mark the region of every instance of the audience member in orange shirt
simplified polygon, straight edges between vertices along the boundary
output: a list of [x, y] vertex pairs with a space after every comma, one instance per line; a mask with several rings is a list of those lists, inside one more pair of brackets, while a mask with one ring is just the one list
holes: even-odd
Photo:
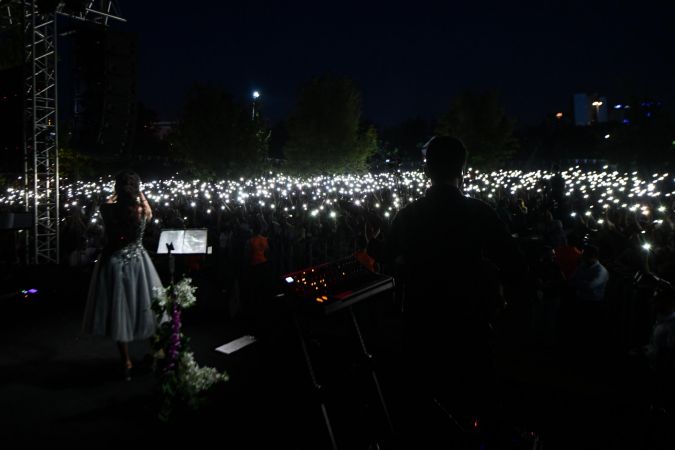
[[568, 242], [566, 245], [555, 247], [555, 260], [563, 273], [566, 281], [569, 281], [579, 265], [581, 260], [582, 251], [573, 244]]
[[372, 272], [376, 272], [376, 263], [375, 259], [368, 254], [366, 249], [367, 243], [364, 237], [359, 237], [357, 241], [357, 249], [353, 255], [359, 263], [360, 263], [370, 271]]
[[249, 244], [250, 266], [255, 266], [267, 262], [267, 257], [266, 255], [269, 250], [268, 238], [260, 235], [260, 226], [256, 226], [258, 227], [254, 227], [254, 234], [249, 240]]

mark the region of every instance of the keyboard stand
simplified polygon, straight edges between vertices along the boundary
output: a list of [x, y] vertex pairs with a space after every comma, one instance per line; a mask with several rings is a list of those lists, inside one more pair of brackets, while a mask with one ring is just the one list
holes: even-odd
[[321, 411], [331, 443], [331, 447], [333, 450], [337, 450], [337, 446], [325, 402], [324, 387], [318, 383], [311, 359], [307, 347], [305, 337], [298, 319], [297, 313], [293, 312], [293, 320], [303, 352], [304, 360], [306, 366], [310, 377], [314, 394], [319, 400]]
[[[307, 346], [306, 340], [296, 312], [293, 312], [293, 320], [302, 349], [305, 364], [311, 380], [313, 391], [318, 398], [323, 418], [331, 444], [332, 450], [337, 450], [337, 445], [327, 409], [325, 400], [324, 387], [318, 382], [314, 368]], [[393, 436], [394, 430], [388, 408], [386, 404], [376, 372], [372, 354], [368, 352], [360, 327], [351, 305], [347, 307], [359, 343], [361, 354], [365, 363], [369, 368], [373, 383], [389, 431]]]
[[386, 420], [389, 431], [393, 434], [394, 431], [389, 412], [384, 399], [376, 372], [373, 357], [368, 351], [355, 315], [352, 306], [347, 307], [354, 326], [355, 333], [356, 332], [364, 359], [370, 370], [373, 381], [384, 416]]

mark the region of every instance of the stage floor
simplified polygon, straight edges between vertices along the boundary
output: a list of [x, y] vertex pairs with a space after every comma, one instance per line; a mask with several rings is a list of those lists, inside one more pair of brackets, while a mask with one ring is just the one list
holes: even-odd
[[[296, 348], [287, 355], [271, 355], [257, 342], [229, 356], [216, 352], [215, 348], [250, 331], [244, 322], [228, 317], [228, 306], [211, 272], [194, 278], [199, 287], [197, 306], [184, 314], [184, 328], [199, 363], [228, 371], [231, 380], [214, 388], [200, 411], [179, 416], [177, 423], [166, 425], [156, 419], [155, 379], [149, 368], [139, 367], [130, 383], [121, 379], [116, 346], [108, 340], [79, 335], [88, 273], [66, 270], [46, 282], [53, 286], [34, 299], [3, 298], [0, 334], [0, 433], [2, 442], [15, 442], [25, 446], [47, 440], [55, 446], [76, 448], [128, 446], [130, 441], [137, 443], [170, 444], [183, 437], [197, 440], [214, 439], [224, 447], [236, 449], [271, 448], [324, 448], [327, 444], [321, 414], [309, 387], [309, 380]], [[617, 365], [599, 355], [595, 363], [578, 363], [568, 354], [535, 347], [515, 338], [499, 345], [499, 375], [504, 409], [512, 426], [538, 433], [548, 449], [590, 448], [601, 449], [673, 448], [675, 427], [670, 418], [651, 415], [641, 387], [632, 385]], [[366, 423], [375, 410], [364, 403], [353, 383], [353, 367], [346, 365], [344, 373], [323, 373], [326, 384], [331, 386], [327, 402], [340, 448], [367, 448], [375, 433]], [[395, 398], [400, 370], [400, 318], [393, 310], [385, 311], [374, 330], [364, 325], [369, 346], [378, 363], [378, 374], [393, 417], [399, 417]], [[150, 351], [149, 344], [140, 341], [131, 345], [132, 358], [138, 362]], [[326, 346], [332, 351], [338, 338]]]

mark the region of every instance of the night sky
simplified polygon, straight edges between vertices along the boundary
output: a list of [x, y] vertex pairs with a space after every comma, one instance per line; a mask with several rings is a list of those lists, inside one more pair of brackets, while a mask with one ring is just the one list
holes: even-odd
[[623, 101], [631, 94], [655, 96], [672, 108], [675, 77], [675, 7], [659, 5], [645, 0], [624, 5], [617, 2], [574, 1], [525, 3], [441, 2], [412, 1], [404, 2], [204, 2], [119, 0], [121, 13], [129, 21], [125, 28], [139, 33], [139, 99], [160, 113], [161, 119], [177, 118], [185, 89], [195, 81], [217, 83], [237, 97], [246, 98], [255, 88], [261, 91], [266, 115], [273, 123], [290, 113], [300, 84], [312, 76], [329, 73], [354, 77], [363, 91], [364, 117], [381, 126], [389, 126], [415, 116], [430, 118], [448, 109], [453, 96], [464, 89], [498, 89], [509, 112], [521, 124], [537, 124], [547, 113], [570, 110], [573, 92], [596, 92], [607, 97], [610, 103]]

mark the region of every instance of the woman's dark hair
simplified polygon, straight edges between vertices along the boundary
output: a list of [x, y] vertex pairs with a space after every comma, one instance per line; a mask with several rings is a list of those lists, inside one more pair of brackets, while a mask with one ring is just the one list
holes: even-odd
[[138, 213], [140, 190], [140, 177], [133, 171], [126, 170], [117, 174], [115, 178], [115, 193], [117, 196], [117, 215], [119, 222], [120, 231], [128, 238], [134, 236], [137, 232], [140, 219]]
[[130, 201], [137, 202], [137, 199], [140, 193], [140, 177], [135, 172], [126, 170], [118, 173], [115, 177], [115, 187], [114, 187], [118, 202], [125, 201]]

